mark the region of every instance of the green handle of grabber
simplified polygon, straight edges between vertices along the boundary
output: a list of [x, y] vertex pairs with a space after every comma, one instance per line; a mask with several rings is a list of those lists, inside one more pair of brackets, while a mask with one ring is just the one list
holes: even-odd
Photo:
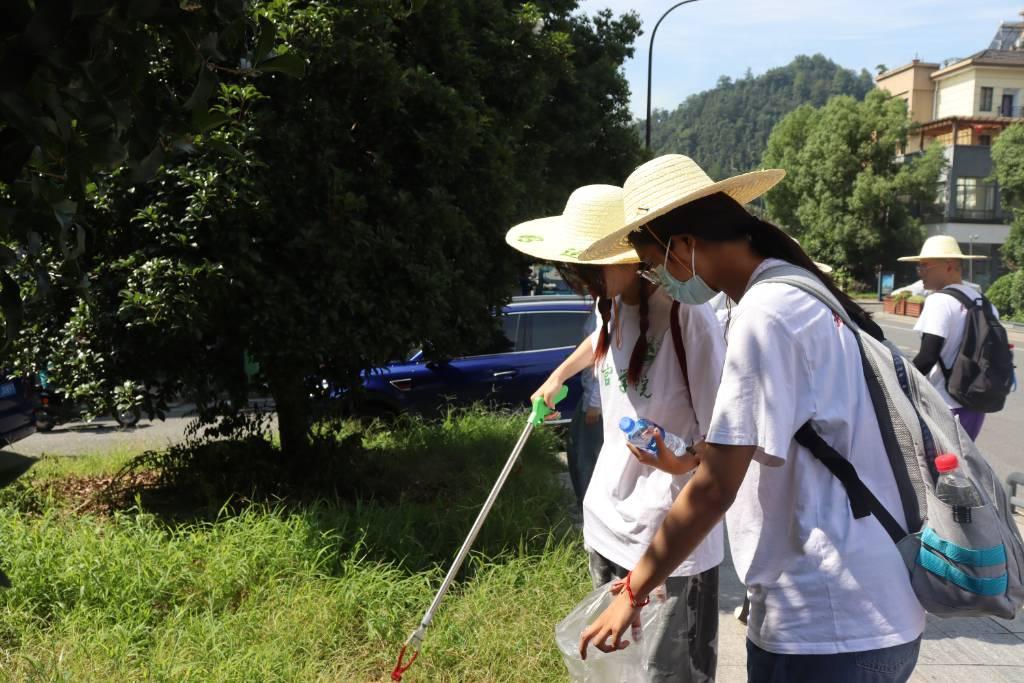
[[[535, 426], [541, 425], [544, 421], [545, 417], [555, 411], [547, 406], [544, 400], [543, 396], [538, 396], [533, 402], [532, 407], [532, 411], [528, 420], [529, 423]], [[568, 394], [568, 387], [563, 385], [554, 398], [554, 402], [556, 405], [564, 399]]]

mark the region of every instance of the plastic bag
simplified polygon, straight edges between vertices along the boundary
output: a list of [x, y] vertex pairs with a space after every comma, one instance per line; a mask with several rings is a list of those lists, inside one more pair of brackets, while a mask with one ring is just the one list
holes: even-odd
[[[623, 635], [621, 639], [630, 643], [627, 648], [609, 653], [602, 652], [591, 644], [588, 648], [586, 661], [582, 660], [579, 655], [580, 634], [610, 605], [615, 597], [609, 592], [614, 580], [591, 592], [556, 626], [555, 635], [557, 645], [572, 681], [579, 683], [620, 683], [644, 680], [655, 643], [654, 635], [664, 631], [664, 621], [668, 616], [664, 607], [667, 597], [663, 584], [650, 593], [651, 602], [640, 611], [640, 624], [629, 629]], [[651, 634], [649, 638], [644, 637], [644, 633]]]

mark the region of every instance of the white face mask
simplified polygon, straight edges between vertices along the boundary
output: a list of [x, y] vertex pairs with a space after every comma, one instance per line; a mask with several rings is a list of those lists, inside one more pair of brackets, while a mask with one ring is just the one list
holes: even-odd
[[718, 293], [708, 286], [698, 274], [695, 269], [695, 245], [691, 252], [692, 257], [691, 266], [692, 277], [685, 281], [681, 281], [674, 277], [666, 268], [671, 247], [671, 236], [666, 247], [665, 264], [655, 267], [654, 271], [658, 278], [661, 285], [669, 296], [676, 301], [689, 305], [700, 305], [709, 301]]

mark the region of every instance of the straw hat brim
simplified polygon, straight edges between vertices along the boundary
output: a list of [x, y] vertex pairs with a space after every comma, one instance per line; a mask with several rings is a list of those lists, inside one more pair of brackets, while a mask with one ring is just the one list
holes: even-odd
[[591, 243], [592, 237], [575, 233], [573, 221], [565, 216], [560, 215], [531, 220], [515, 226], [506, 233], [506, 243], [518, 251], [541, 260], [574, 264], [607, 265], [638, 263], [640, 258], [632, 250], [608, 258], [591, 261], [582, 261], [579, 257], [580, 253]]
[[922, 255], [901, 257], [897, 259], [900, 262], [919, 262], [923, 260], [985, 260], [989, 257], [982, 255], [945, 254], [941, 255]]
[[[785, 175], [785, 171], [781, 169], [768, 169], [747, 173], [714, 183], [680, 196], [658, 207], [650, 207], [648, 211], [619, 230], [599, 240], [583, 251], [581, 255], [582, 262], [592, 262], [598, 259], [607, 259], [633, 250], [627, 239], [629, 233], [656, 218], [684, 205], [719, 192], [726, 194], [739, 203], [746, 204], [761, 196], [781, 181]], [[667, 175], [662, 179], [662, 183], [673, 183], [673, 176]]]

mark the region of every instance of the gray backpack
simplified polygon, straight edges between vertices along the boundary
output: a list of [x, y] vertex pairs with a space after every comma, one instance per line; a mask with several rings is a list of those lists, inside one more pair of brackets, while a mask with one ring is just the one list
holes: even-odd
[[[910, 572], [913, 589], [924, 609], [938, 616], [994, 616], [1012, 620], [1024, 602], [1024, 548], [1005, 490], [991, 468], [929, 381], [916, 370], [890, 342], [881, 342], [857, 327], [836, 299], [814, 274], [788, 263], [767, 268], [753, 283], [774, 282], [796, 287], [826, 304], [855, 334], [861, 352], [864, 374], [909, 528], [905, 530], [862, 482], [852, 464], [834, 449], [817, 433], [813, 420], [802, 426], [795, 437], [845, 485], [854, 518], [874, 516], [896, 544]], [[954, 521], [953, 510], [935, 496], [937, 454], [952, 453], [958, 457], [961, 469], [979, 491], [985, 505], [971, 509], [970, 524]]]

